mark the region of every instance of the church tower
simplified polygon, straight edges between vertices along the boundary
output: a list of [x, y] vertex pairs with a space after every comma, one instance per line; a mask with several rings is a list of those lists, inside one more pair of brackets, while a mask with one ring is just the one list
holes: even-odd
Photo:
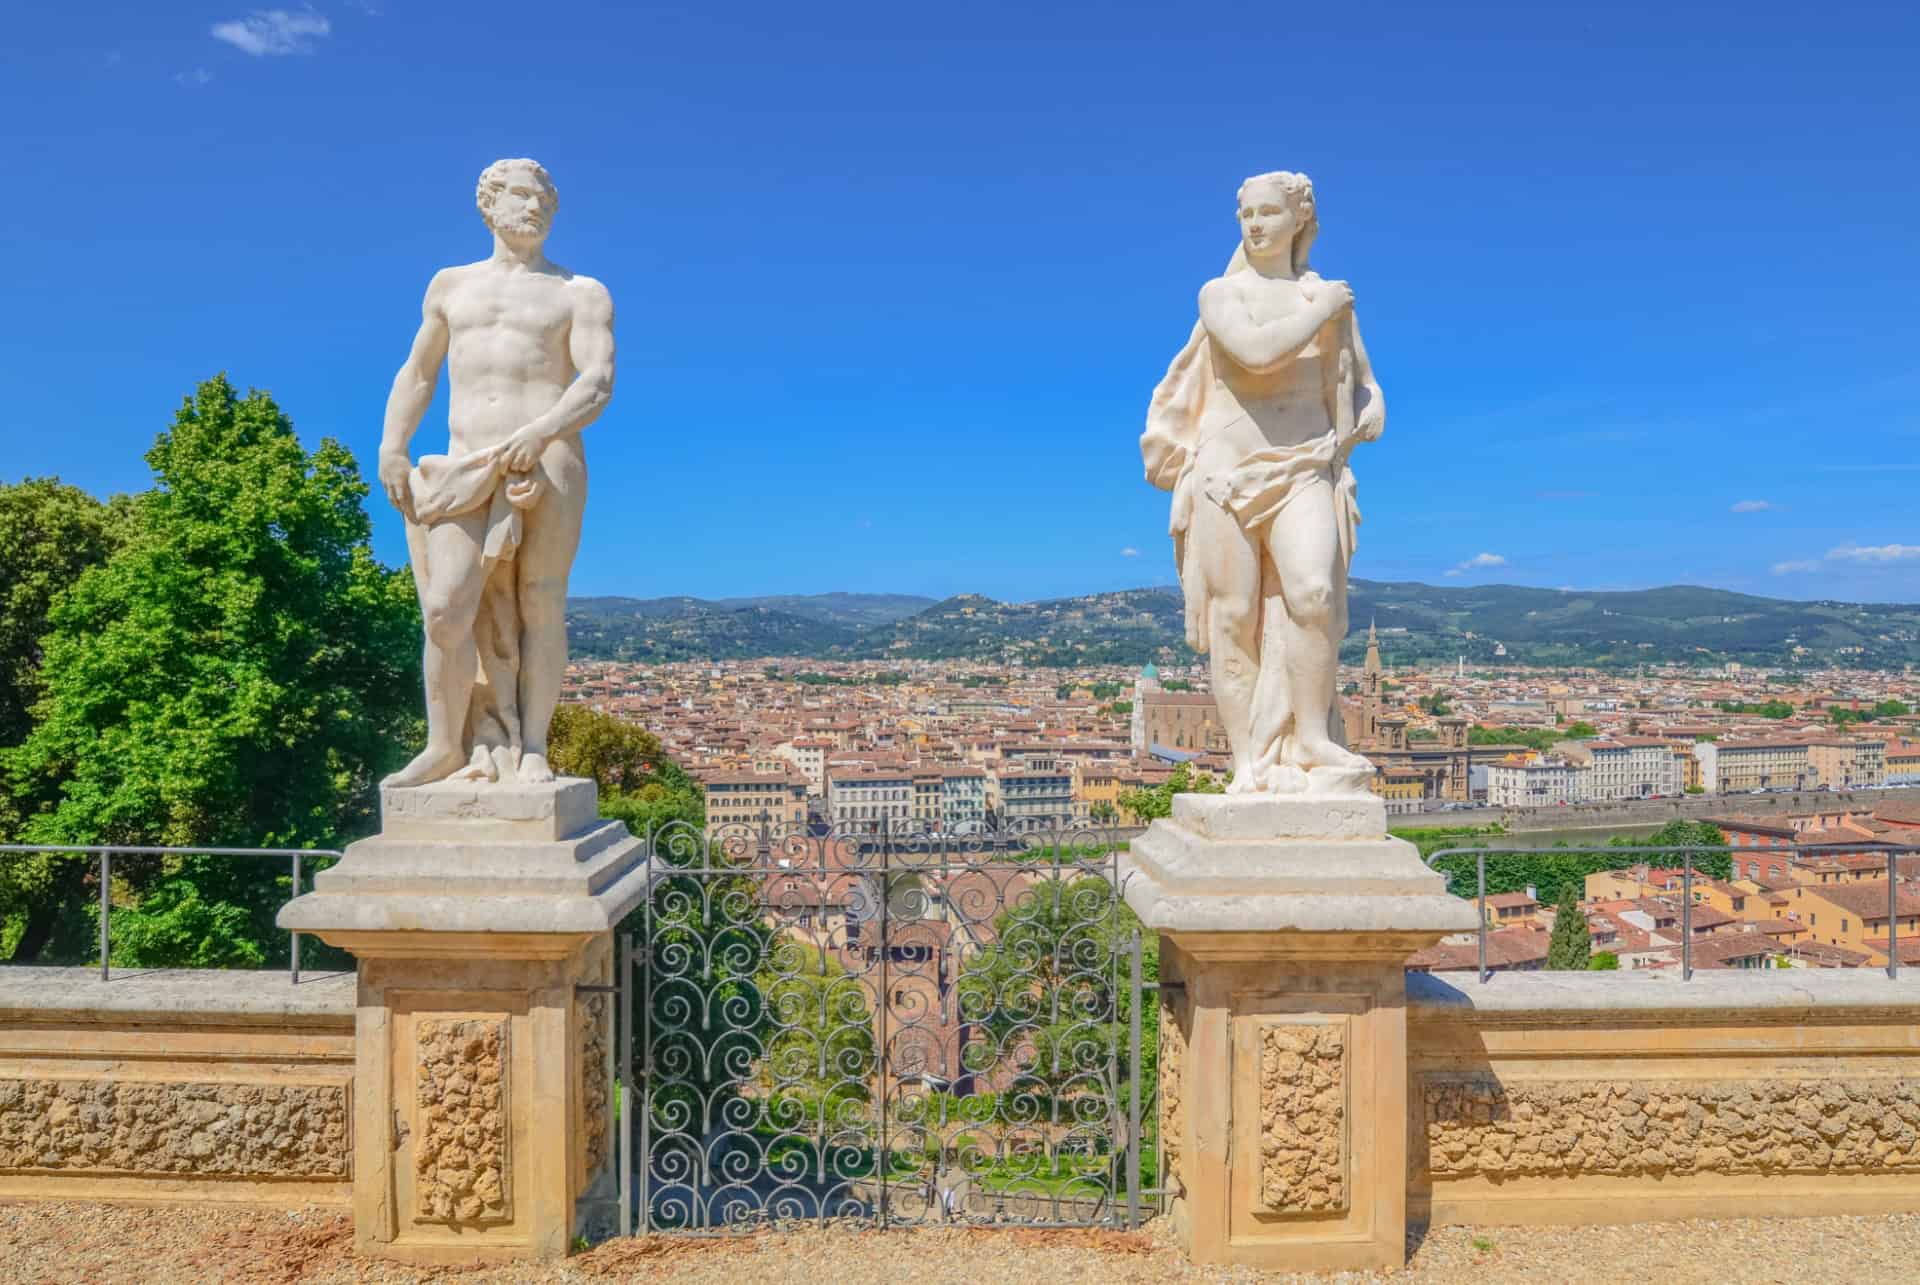
[[1383, 670], [1374, 621], [1370, 620], [1364, 664], [1360, 687], [1362, 712], [1360, 745], [1365, 746], [1378, 746], [1381, 738], [1381, 705]]

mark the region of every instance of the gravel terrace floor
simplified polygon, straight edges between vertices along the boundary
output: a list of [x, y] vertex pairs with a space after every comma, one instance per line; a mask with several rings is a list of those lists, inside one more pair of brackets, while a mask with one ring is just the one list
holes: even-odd
[[157, 1209], [73, 1202], [0, 1205], [0, 1284], [170, 1285], [174, 1282], [375, 1283], [454, 1281], [476, 1285], [659, 1281], [685, 1285], [793, 1282], [808, 1285], [1009, 1285], [1193, 1281], [1372, 1280], [1493, 1285], [1588, 1281], [1744, 1285], [1748, 1282], [1906, 1282], [1920, 1279], [1920, 1216], [1703, 1221], [1604, 1228], [1436, 1228], [1419, 1240], [1409, 1269], [1386, 1276], [1285, 1277], [1242, 1270], [1188, 1268], [1171, 1246], [1163, 1221], [1141, 1232], [935, 1229], [879, 1233], [828, 1229], [709, 1241], [660, 1238], [612, 1241], [560, 1264], [460, 1271], [425, 1271], [352, 1258], [349, 1216], [334, 1210], [274, 1211], [234, 1208]]

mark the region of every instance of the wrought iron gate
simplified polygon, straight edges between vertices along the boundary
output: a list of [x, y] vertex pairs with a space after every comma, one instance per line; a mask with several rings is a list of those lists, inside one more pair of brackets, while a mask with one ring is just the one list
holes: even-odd
[[854, 1219], [880, 1226], [934, 1222], [1136, 1226], [1151, 1186], [1153, 1119], [1142, 1085], [1142, 935], [1118, 894], [1117, 844], [1100, 831], [1081, 829], [1003, 837], [802, 830], [656, 835], [657, 878], [649, 901], [627, 921], [619, 953], [621, 1231], [705, 1233], [772, 1221]]

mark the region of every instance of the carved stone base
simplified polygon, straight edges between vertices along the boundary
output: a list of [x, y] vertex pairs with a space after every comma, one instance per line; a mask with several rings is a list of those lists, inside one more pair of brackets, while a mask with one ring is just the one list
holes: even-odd
[[457, 1265], [564, 1256], [581, 1224], [583, 1201], [603, 1198], [611, 1171], [611, 997], [597, 989], [613, 982], [611, 929], [646, 892], [650, 877], [639, 846], [618, 823], [598, 820], [590, 782], [564, 781], [545, 786], [385, 791], [386, 832], [351, 848], [340, 865], [316, 878], [316, 892], [284, 907], [279, 921], [353, 952], [358, 960], [354, 1142], [355, 1240], [358, 1251], [416, 1263]]
[[[1473, 907], [1446, 894], [1442, 878], [1425, 869], [1411, 845], [1386, 837], [1384, 810], [1377, 799], [1309, 800], [1178, 796], [1171, 821], [1158, 821], [1127, 856], [1125, 896], [1148, 926], [1160, 931], [1162, 1126], [1176, 1236], [1192, 1261], [1292, 1271], [1377, 1270], [1404, 1266], [1407, 1182], [1407, 1067], [1404, 962], [1410, 954], [1475, 923]], [[1279, 837], [1272, 832], [1283, 824], [1306, 837]]]

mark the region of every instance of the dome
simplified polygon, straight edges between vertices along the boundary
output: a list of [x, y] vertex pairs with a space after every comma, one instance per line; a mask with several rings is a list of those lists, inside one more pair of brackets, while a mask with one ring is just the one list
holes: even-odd
[[1156, 666], [1153, 662], [1148, 662], [1141, 671], [1139, 676], [1144, 679], [1158, 680], [1159, 674]]

